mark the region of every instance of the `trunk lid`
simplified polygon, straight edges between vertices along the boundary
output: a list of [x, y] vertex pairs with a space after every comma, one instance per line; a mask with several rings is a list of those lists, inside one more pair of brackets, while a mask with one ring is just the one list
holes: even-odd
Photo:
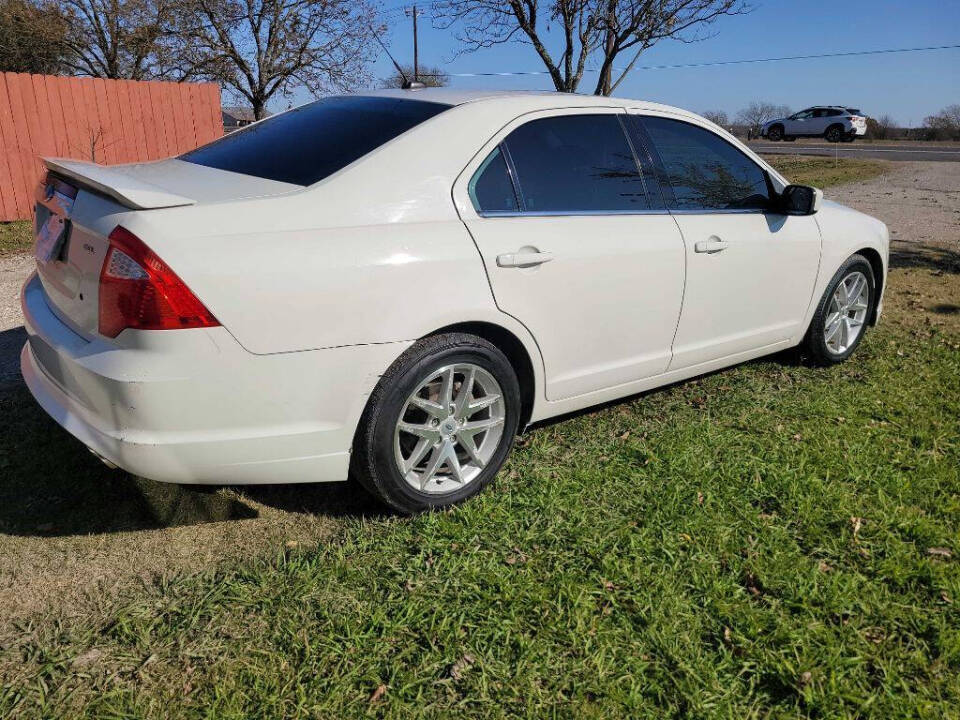
[[69, 327], [88, 340], [99, 335], [99, 284], [101, 268], [108, 249], [110, 232], [133, 212], [153, 212], [165, 208], [197, 205], [300, 191], [300, 186], [214, 169], [175, 159], [156, 162], [108, 167], [81, 161], [61, 159], [43, 159], [49, 171], [37, 189], [34, 227], [37, 270], [51, 309]]

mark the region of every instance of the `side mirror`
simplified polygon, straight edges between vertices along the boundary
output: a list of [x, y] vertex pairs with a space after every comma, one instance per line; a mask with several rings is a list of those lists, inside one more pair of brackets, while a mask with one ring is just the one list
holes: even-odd
[[781, 206], [784, 213], [790, 215], [813, 215], [819, 210], [823, 195], [821, 190], [812, 186], [800, 185], [788, 185], [781, 194]]

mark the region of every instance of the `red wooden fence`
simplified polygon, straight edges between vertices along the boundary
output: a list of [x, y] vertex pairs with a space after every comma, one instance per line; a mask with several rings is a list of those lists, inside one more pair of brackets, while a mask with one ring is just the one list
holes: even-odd
[[97, 79], [0, 72], [0, 221], [30, 218], [32, 212], [35, 187], [44, 169], [40, 157], [49, 156], [91, 160], [103, 164], [139, 162], [174, 156], [223, 135], [219, 87], [212, 83], [183, 83]]

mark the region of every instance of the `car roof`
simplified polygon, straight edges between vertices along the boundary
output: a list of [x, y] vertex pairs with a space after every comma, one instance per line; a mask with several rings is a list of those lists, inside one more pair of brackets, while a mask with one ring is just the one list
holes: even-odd
[[656, 109], [684, 115], [694, 115], [688, 111], [678, 108], [647, 101], [624, 98], [544, 91], [467, 90], [444, 88], [392, 89], [359, 93], [365, 96], [398, 98], [440, 103], [456, 106], [471, 103], [490, 103], [514, 101], [521, 101], [535, 109], [547, 109], [577, 107], [622, 107]]

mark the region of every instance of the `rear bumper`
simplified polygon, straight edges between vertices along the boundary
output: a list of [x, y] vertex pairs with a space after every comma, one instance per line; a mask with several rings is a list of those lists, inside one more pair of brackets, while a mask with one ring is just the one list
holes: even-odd
[[52, 418], [102, 458], [134, 474], [155, 480], [184, 483], [241, 484], [336, 481], [346, 480], [353, 434], [367, 396], [384, 370], [408, 343], [361, 346], [260, 356], [246, 352], [224, 328], [149, 332], [123, 331], [116, 343], [82, 338], [67, 327], [48, 306], [40, 281], [34, 275], [24, 287], [21, 297], [28, 339], [21, 356], [22, 375], [35, 399]]

